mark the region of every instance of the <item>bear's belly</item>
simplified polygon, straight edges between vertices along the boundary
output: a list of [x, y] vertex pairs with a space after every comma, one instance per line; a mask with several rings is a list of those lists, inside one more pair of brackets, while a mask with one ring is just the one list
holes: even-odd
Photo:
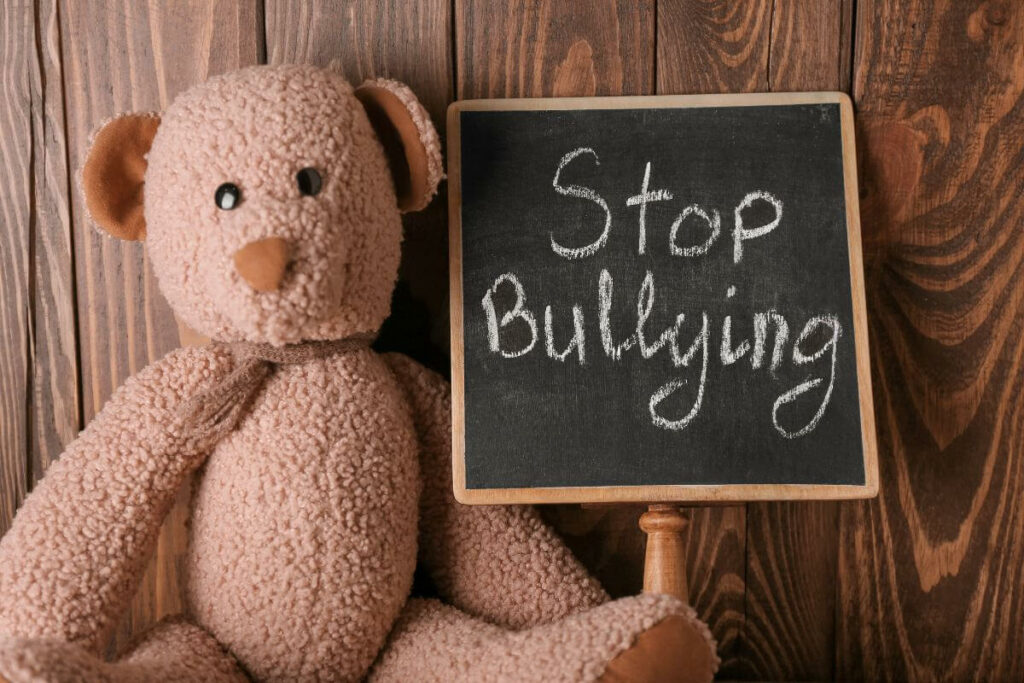
[[193, 503], [186, 592], [191, 615], [235, 655], [251, 675], [260, 680], [311, 678], [323, 680], [353, 680], [361, 678], [374, 660], [407, 597], [415, 568], [419, 475], [417, 448], [411, 420], [392, 375], [378, 358], [368, 351], [295, 367], [279, 368], [267, 383], [238, 430], [220, 444], [200, 472]]

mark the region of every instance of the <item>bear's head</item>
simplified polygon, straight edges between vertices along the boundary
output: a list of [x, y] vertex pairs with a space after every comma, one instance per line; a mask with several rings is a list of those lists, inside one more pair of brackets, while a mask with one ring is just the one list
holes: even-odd
[[216, 340], [266, 342], [278, 345], [376, 332], [388, 314], [400, 256], [402, 211], [419, 210], [431, 200], [442, 175], [439, 140], [426, 112], [406, 85], [386, 80], [369, 81], [354, 90], [337, 71], [309, 66], [252, 67], [214, 78], [180, 95], [162, 114], [130, 114], [110, 120], [95, 135], [80, 179], [91, 219], [113, 237], [144, 241], [161, 289], [177, 315], [194, 329]]

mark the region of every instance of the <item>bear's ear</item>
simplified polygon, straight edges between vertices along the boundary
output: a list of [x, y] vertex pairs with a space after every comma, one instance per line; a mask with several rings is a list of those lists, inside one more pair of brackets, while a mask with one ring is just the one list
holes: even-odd
[[369, 80], [354, 91], [363, 106], [374, 129], [384, 148], [394, 180], [399, 209], [403, 212], [417, 211], [425, 207], [434, 195], [442, 176], [442, 163], [439, 138], [427, 112], [410, 89], [404, 84], [388, 79]]
[[142, 240], [146, 229], [143, 211], [143, 189], [148, 153], [160, 122], [158, 114], [123, 114], [106, 122], [94, 133], [81, 174], [81, 184], [89, 217], [102, 229], [114, 237], [127, 240]]

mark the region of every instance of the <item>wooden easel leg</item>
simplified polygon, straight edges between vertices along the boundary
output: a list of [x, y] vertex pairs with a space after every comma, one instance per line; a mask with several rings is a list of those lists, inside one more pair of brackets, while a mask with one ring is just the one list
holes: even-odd
[[643, 590], [647, 593], [657, 593], [671, 595], [689, 603], [686, 573], [685, 550], [683, 533], [688, 524], [688, 518], [680, 506], [668, 504], [652, 504], [647, 511], [640, 516], [639, 526], [647, 535]]

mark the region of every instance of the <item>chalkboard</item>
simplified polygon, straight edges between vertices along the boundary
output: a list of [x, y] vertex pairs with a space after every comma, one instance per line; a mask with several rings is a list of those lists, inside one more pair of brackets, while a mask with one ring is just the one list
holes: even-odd
[[465, 503], [744, 500], [870, 497], [878, 491], [863, 287], [851, 103], [843, 93], [789, 94], [462, 101], [450, 106], [448, 123], [453, 387], [453, 466], [456, 497]]

